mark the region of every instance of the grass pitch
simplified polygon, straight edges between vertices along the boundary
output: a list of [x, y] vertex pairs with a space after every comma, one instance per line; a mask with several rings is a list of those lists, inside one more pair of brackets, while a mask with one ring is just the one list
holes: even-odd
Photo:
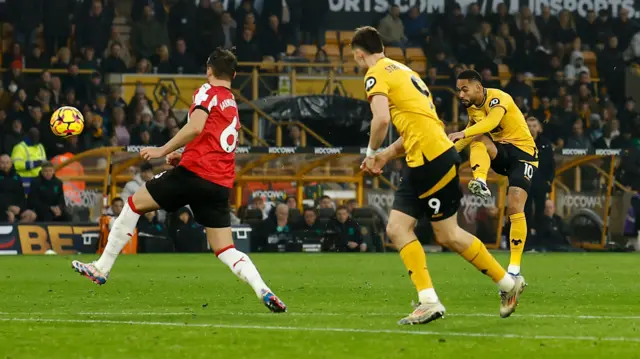
[[[440, 297], [447, 310], [446, 318], [426, 325], [409, 327], [395, 325], [397, 320], [411, 311], [410, 302], [416, 299], [414, 289], [398, 256], [393, 254], [256, 254], [251, 256], [270, 286], [289, 305], [289, 313], [271, 314], [260, 304], [249, 287], [239, 281], [212, 255], [145, 255], [120, 257], [107, 284], [100, 288], [72, 271], [69, 257], [0, 257], [0, 358], [280, 358], [519, 358], [640, 358], [640, 293], [638, 256], [631, 254], [524, 254], [524, 273], [529, 283], [517, 312], [509, 319], [499, 319], [497, 289], [489, 280], [455, 254], [428, 254], [429, 266]], [[507, 262], [507, 255], [498, 255], [502, 263]]]

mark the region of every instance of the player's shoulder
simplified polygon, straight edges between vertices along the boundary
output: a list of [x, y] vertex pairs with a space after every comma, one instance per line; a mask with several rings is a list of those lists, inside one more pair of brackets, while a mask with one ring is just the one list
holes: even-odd
[[487, 98], [486, 105], [489, 109], [497, 106], [508, 107], [513, 100], [511, 96], [507, 93], [499, 89], [493, 88], [487, 88]]

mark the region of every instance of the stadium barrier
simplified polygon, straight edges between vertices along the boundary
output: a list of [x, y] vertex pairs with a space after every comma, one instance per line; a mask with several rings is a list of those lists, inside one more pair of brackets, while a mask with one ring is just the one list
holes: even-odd
[[[35, 224], [12, 224], [0, 225], [0, 255], [37, 255], [48, 254], [50, 250], [59, 255], [65, 255], [87, 253], [97, 253], [100, 231], [99, 225], [95, 223], [37, 223]], [[251, 228], [245, 225], [233, 225], [232, 230], [235, 244], [241, 251], [250, 252]], [[206, 248], [210, 249], [207, 243]], [[144, 233], [139, 235], [144, 237]]]

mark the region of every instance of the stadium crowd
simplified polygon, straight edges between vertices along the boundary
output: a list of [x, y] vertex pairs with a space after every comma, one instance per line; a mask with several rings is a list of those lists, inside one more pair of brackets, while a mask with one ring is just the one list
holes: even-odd
[[[302, 43], [317, 45], [317, 61], [326, 61], [325, 42], [326, 18], [330, 8], [327, 1], [273, 0], [245, 0], [235, 9], [225, 9], [221, 0], [182, 0], [170, 1], [132, 0], [130, 12], [131, 37], [125, 41], [113, 23], [119, 11], [118, 2], [111, 0], [74, 1], [11, 0], [0, 3], [0, 19], [5, 47], [1, 62], [4, 73], [0, 83], [0, 146], [1, 160], [0, 221], [66, 220], [63, 201], [53, 195], [61, 182], [49, 169], [55, 157], [110, 145], [162, 145], [177, 132], [185, 119], [176, 116], [166, 98], [159, 103], [149, 99], [140, 85], [131, 99], [122, 98], [121, 86], [106, 86], [105, 77], [112, 73], [202, 73], [206, 57], [214, 47], [235, 48], [239, 61], [254, 61], [288, 59], [299, 56]], [[495, 13], [483, 15], [475, 2], [465, 9], [452, 2], [443, 14], [427, 14], [414, 7], [403, 15], [395, 5], [375, 23], [388, 45], [403, 48], [422, 48], [430, 64], [423, 74], [428, 85], [453, 87], [455, 75], [469, 66], [481, 72], [488, 86], [502, 88], [513, 96], [524, 113], [538, 120], [535, 129], [540, 148], [618, 148], [627, 150], [619, 170], [621, 183], [640, 191], [640, 182], [631, 180], [640, 175], [640, 118], [634, 99], [625, 96], [625, 70], [640, 62], [640, 25], [622, 8], [617, 18], [612, 18], [609, 10], [591, 11], [583, 18], [567, 11], [552, 15], [549, 7], [543, 7], [543, 14], [535, 17], [527, 7], [512, 15], [502, 3]], [[86, 125], [83, 135], [65, 140], [55, 137], [49, 129], [48, 118], [54, 110], [63, 105], [75, 106], [83, 111]], [[466, 112], [461, 107], [459, 120], [451, 118], [451, 94], [446, 91], [433, 90], [438, 108], [450, 131], [456, 130], [453, 124], [466, 124]], [[275, 223], [265, 222], [263, 243], [269, 244], [269, 233], [289, 227], [278, 219], [278, 207], [283, 214], [286, 207], [275, 206]], [[552, 172], [543, 175], [536, 207], [544, 207]], [[16, 183], [24, 183], [25, 192], [38, 193], [38, 198], [19, 199], [13, 196]], [[499, 75], [505, 68], [513, 75], [504, 86]], [[392, 181], [396, 181], [401, 163], [389, 169]], [[290, 142], [299, 143], [300, 132], [292, 127]], [[306, 218], [314, 216], [305, 210], [302, 217], [307, 226], [314, 227]]]

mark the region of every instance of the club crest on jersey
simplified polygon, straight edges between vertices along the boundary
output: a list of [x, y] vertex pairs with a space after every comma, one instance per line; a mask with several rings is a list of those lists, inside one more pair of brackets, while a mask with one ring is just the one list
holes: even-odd
[[500, 102], [498, 98], [494, 98], [489, 102], [489, 106], [490, 108], [495, 106], [499, 104], [500, 104]]
[[367, 92], [371, 90], [375, 85], [376, 83], [376, 79], [373, 77], [368, 77], [365, 81], [365, 89]]

